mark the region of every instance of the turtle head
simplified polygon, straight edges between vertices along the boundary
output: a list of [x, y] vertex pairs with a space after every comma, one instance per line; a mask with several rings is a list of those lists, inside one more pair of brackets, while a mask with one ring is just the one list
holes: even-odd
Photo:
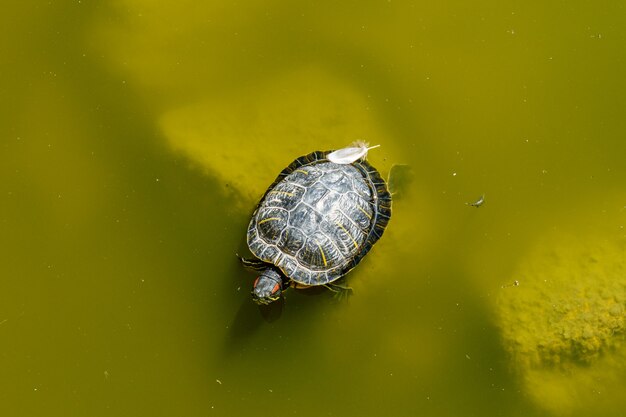
[[253, 284], [252, 297], [254, 302], [260, 305], [267, 305], [279, 299], [282, 292], [282, 278], [280, 274], [272, 268], [266, 268], [258, 277]]

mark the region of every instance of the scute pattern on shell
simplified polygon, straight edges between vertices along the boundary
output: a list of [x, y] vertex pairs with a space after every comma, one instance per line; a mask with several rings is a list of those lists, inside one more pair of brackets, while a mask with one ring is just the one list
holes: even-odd
[[316, 152], [299, 158], [282, 172], [265, 194], [254, 213], [248, 229], [248, 244], [252, 253], [261, 260], [276, 265], [288, 277], [299, 283], [307, 285], [322, 285], [336, 280], [354, 267], [382, 234], [391, 214], [391, 199], [385, 183], [375, 169], [365, 161], [358, 161], [352, 164], [336, 164], [328, 161], [325, 157], [328, 152]]

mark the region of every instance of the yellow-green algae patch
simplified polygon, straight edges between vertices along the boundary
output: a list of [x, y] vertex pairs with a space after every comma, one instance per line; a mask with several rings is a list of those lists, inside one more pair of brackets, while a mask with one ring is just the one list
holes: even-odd
[[244, 199], [247, 206], [253, 204], [280, 172], [296, 158], [317, 150], [337, 149], [359, 140], [382, 146], [369, 152], [369, 159], [385, 176], [392, 163], [405, 162], [393, 139], [388, 137], [370, 110], [367, 98], [341, 80], [315, 69], [293, 71], [289, 76], [273, 80], [265, 85], [230, 96], [207, 99], [168, 111], [161, 118], [160, 125], [170, 145], [218, 179], [218, 184], [226, 190], [236, 190]]
[[[542, 407], [560, 414], [578, 410], [601, 410], [605, 406], [615, 409], [615, 400], [625, 402], [619, 393], [626, 388], [626, 350], [624, 345], [626, 325], [626, 268], [625, 259], [626, 243], [624, 239], [613, 241], [598, 238], [562, 236], [542, 241], [518, 269], [514, 278], [519, 284], [502, 288], [498, 301], [498, 316], [505, 348], [511, 354], [515, 368], [521, 374], [528, 392]], [[609, 397], [613, 404], [604, 404]]]

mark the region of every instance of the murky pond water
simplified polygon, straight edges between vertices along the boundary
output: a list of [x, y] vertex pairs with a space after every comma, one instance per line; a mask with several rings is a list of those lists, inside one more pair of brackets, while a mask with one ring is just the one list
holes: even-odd
[[[626, 406], [626, 259], [626, 80], [626, 10], [620, 2], [450, 2], [443, 4], [397, 1], [363, 2], [176, 2], [118, 0], [105, 5], [84, 1], [23, 2], [4, 7], [0, 28], [0, 134], [0, 208], [2, 276], [0, 295], [0, 408], [4, 415], [84, 416], [393, 415], [460, 416], [621, 415]], [[284, 302], [259, 310], [248, 295], [255, 275], [243, 270], [234, 253], [246, 253], [245, 232], [254, 205], [277, 174], [295, 158], [313, 151], [342, 147], [358, 139], [382, 146], [370, 152], [369, 161], [386, 175], [394, 164], [409, 164], [412, 174], [394, 200], [393, 217], [384, 236], [348, 279], [355, 295], [339, 303], [329, 291], [287, 291]], [[484, 195], [480, 208], [467, 205]]]

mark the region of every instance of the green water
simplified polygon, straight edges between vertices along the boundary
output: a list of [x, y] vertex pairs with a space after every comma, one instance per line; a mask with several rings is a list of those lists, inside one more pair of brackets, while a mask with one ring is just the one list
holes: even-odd
[[[323, 416], [465, 416], [622, 415], [626, 377], [624, 342], [626, 203], [626, 7], [620, 2], [407, 2], [394, 0], [371, 2], [164, 2], [119, 0], [106, 4], [84, 1], [8, 2], [0, 18], [0, 359], [0, 411], [7, 416]], [[233, 254], [246, 252], [245, 232], [254, 204], [277, 173], [295, 158], [314, 150], [340, 147], [360, 139], [382, 147], [371, 151], [369, 161], [386, 174], [393, 164], [410, 164], [414, 177], [394, 202], [393, 218], [383, 238], [350, 276], [355, 296], [340, 304], [327, 291], [287, 292], [284, 304], [260, 311], [248, 296], [254, 275], [242, 270]], [[534, 342], [532, 326], [553, 331], [552, 323], [514, 306], [537, 305], [543, 296], [526, 290], [555, 278], [558, 303], [576, 305], [568, 317], [571, 327]], [[574, 356], [554, 339], [590, 340]], [[486, 202], [479, 209], [465, 205], [484, 194]], [[524, 333], [515, 333], [517, 315], [525, 322]], [[584, 242], [586, 249], [570, 249], [572, 241]], [[550, 353], [547, 361], [535, 349]]]

